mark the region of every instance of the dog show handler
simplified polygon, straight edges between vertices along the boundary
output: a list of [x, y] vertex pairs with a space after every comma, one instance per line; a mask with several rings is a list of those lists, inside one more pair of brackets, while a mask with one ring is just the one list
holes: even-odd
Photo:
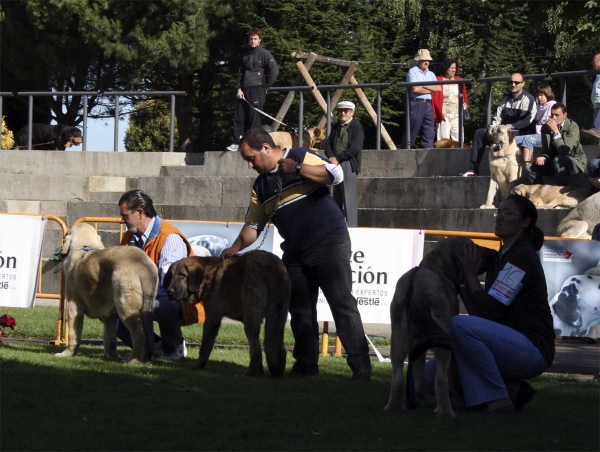
[[[461, 259], [465, 274], [466, 293], [462, 298], [469, 315], [453, 317], [451, 321], [451, 334], [456, 338], [455, 356], [467, 408], [482, 405], [484, 412], [509, 413], [522, 410], [535, 394], [535, 390], [526, 380], [538, 376], [551, 366], [555, 352], [553, 319], [549, 308], [545, 275], [538, 254], [544, 240], [543, 232], [536, 226], [537, 210], [531, 201], [519, 195], [510, 195], [500, 206], [496, 213], [495, 233], [502, 241], [502, 247], [489, 268], [482, 264], [478, 247], [471, 242], [466, 245]], [[478, 274], [486, 272], [485, 291], [480, 285]]]
[[[157, 266], [159, 271], [159, 284], [154, 312], [154, 320], [158, 322], [161, 338], [162, 358], [172, 360], [182, 359], [188, 354], [180, 326], [204, 321], [204, 310], [202, 304], [190, 305], [170, 300], [163, 286], [163, 279], [171, 264], [183, 258], [193, 255], [192, 247], [183, 234], [173, 225], [159, 217], [153, 205], [153, 201], [147, 194], [140, 190], [131, 190], [122, 195], [118, 203], [122, 220], [127, 227], [127, 231], [122, 238], [121, 245], [139, 247], [148, 255]], [[128, 333], [122, 322], [118, 324], [118, 336], [127, 346], [131, 343]]]
[[241, 139], [240, 152], [249, 167], [259, 174], [253, 185], [250, 203], [243, 228], [231, 247], [223, 251], [224, 256], [236, 254], [255, 242], [267, 223], [272, 222], [284, 240], [282, 244], [283, 260], [293, 286], [290, 305], [291, 325], [295, 340], [293, 355], [296, 360], [289, 375], [301, 377], [318, 375], [319, 339], [319, 328], [317, 320], [317, 305], [319, 288], [321, 288], [331, 308], [337, 331], [347, 355], [347, 362], [351, 369], [355, 380], [370, 380], [371, 368], [368, 346], [356, 300], [352, 294], [352, 279], [350, 263], [351, 245], [349, 233], [342, 213], [330, 194], [328, 186], [340, 183], [343, 179], [342, 166], [333, 164], [306, 148], [281, 149], [275, 145], [270, 135], [258, 128], [247, 132]]

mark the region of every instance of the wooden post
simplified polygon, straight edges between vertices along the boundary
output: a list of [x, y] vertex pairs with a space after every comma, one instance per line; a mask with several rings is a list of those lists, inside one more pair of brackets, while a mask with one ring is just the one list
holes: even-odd
[[[353, 76], [356, 69], [359, 64], [355, 62], [351, 62], [344, 76], [339, 84], [341, 85], [348, 84], [350, 80]], [[331, 100], [332, 109], [338, 103], [342, 96], [345, 90], [343, 89], [339, 89], [335, 91], [335, 92]], [[321, 119], [317, 125], [319, 127], [324, 127], [327, 121], [326, 113]]]
[[[291, 106], [292, 103], [295, 96], [295, 91], [290, 91], [287, 95], [278, 112], [275, 118], [282, 121]], [[310, 70], [317, 56], [316, 54], [312, 53], [307, 55], [305, 66], [307, 71]], [[300, 74], [295, 81], [295, 86], [299, 86], [304, 80]], [[280, 122], [273, 121], [272, 127], [276, 132], [280, 126]], [[295, 53], [293, 53], [291, 57], [295, 58]]]
[[[316, 88], [316, 85], [312, 78], [306, 69], [306, 68], [302, 61], [297, 61], [296, 64], [297, 68], [307, 84], [308, 85], [313, 87], [311, 92], [324, 113], [327, 114], [327, 105], [325, 100], [321, 94]], [[303, 131], [299, 131], [300, 133]]]
[[[377, 124], [377, 115], [368, 99], [364, 93], [361, 88], [354, 88], [358, 97], [375, 125]], [[397, 150], [395, 145], [390, 136], [385, 128], [382, 123], [381, 128], [381, 135], [390, 150]], [[354, 84], [358, 84], [357, 80], [351, 76], [350, 83]]]

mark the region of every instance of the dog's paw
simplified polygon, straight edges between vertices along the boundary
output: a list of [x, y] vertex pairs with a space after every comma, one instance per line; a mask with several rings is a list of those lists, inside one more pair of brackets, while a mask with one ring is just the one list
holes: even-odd
[[446, 409], [447, 410], [441, 409], [438, 405], [434, 410], [434, 415], [437, 416], [442, 417], [442, 416], [446, 417], [450, 417], [454, 418], [457, 417], [455, 413], [452, 408]]
[[495, 209], [495, 206], [492, 204], [484, 204], [480, 206], [480, 209]]
[[55, 353], [54, 356], [59, 357], [71, 357], [75, 354], [68, 350], [70, 349], [66, 349], [59, 353]]

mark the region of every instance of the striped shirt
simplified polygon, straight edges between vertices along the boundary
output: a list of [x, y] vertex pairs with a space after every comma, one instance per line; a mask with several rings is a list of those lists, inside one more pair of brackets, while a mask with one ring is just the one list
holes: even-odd
[[[167, 272], [171, 264], [188, 256], [187, 246], [181, 237], [177, 234], [169, 234], [160, 253], [158, 267], [161, 287], [165, 275]], [[146, 243], [153, 229], [156, 217], [153, 217], [147, 229], [142, 235], [137, 237], [138, 240], [143, 240], [142, 245]]]

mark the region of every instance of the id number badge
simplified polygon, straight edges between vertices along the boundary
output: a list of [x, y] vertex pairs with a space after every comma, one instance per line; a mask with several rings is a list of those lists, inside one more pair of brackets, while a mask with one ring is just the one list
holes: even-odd
[[514, 300], [522, 287], [522, 280], [526, 274], [526, 272], [518, 267], [509, 262], [505, 266], [499, 273], [497, 279], [487, 293], [508, 307]]

